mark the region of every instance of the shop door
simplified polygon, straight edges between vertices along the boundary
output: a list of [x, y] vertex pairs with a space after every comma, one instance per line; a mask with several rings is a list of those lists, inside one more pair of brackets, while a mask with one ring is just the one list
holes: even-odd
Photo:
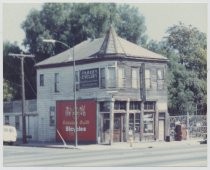
[[109, 143], [110, 141], [110, 135], [109, 131], [110, 127], [110, 123], [109, 114], [104, 114], [103, 117], [103, 125], [102, 138], [102, 142], [105, 143]]
[[164, 120], [159, 120], [159, 140], [162, 140], [163, 142], [164, 138]]
[[125, 119], [125, 115], [120, 113], [116, 113], [115, 115], [114, 113], [114, 128], [113, 141], [116, 142], [122, 142], [124, 141], [125, 131], [124, 123]]

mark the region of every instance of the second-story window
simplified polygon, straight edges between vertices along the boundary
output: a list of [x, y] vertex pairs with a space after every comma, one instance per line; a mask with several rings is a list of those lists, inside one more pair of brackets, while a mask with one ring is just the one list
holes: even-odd
[[116, 71], [115, 67], [108, 67], [108, 74], [107, 87], [110, 88], [115, 88], [116, 86], [116, 73], [115, 69]]
[[151, 89], [151, 77], [150, 70], [149, 69], [145, 69], [145, 85], [146, 89]]
[[163, 69], [157, 69], [157, 88], [158, 90], [162, 90], [164, 87], [164, 76]]
[[44, 86], [44, 74], [40, 74], [40, 86]]
[[106, 88], [105, 74], [105, 68], [101, 68], [100, 71], [100, 88]]
[[138, 87], [138, 83], [139, 85], [138, 81], [139, 83], [139, 77], [138, 79], [139, 75], [138, 72], [139, 74], [138, 69], [139, 68], [132, 68], [131, 72], [132, 76], [131, 74], [132, 78], [132, 83], [131, 81], [132, 85], [132, 89], [133, 88], [137, 89]]
[[121, 67], [119, 68], [118, 69], [118, 87], [121, 88], [125, 88], [125, 80], [126, 82], [125, 73], [125, 69]]
[[55, 93], [59, 92], [59, 73], [55, 73], [54, 76], [54, 92], [57, 92]]

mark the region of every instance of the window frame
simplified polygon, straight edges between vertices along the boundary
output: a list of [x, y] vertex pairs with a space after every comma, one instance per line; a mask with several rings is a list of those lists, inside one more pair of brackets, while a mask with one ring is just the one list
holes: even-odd
[[[164, 88], [164, 69], [158, 68], [157, 71], [157, 89], [159, 90], [163, 90]], [[161, 73], [161, 76], [158, 74]]]
[[44, 74], [40, 74], [39, 79], [39, 83], [41, 84], [39, 84], [42, 88], [44, 85]]
[[[139, 87], [139, 83], [140, 85], [139, 80], [139, 69], [134, 67], [132, 68], [131, 69], [131, 87], [134, 89], [138, 89]], [[135, 78], [134, 74], [134, 70], [136, 73], [135, 72], [136, 76]]]
[[59, 87], [59, 73], [55, 73], [54, 76], [54, 91], [55, 93], [59, 93], [60, 92]]
[[[126, 71], [124, 67], [118, 67], [118, 88], [125, 88], [126, 86], [126, 72], [124, 71]], [[122, 69], [122, 73], [121, 71]]]
[[[102, 68], [100, 68], [100, 87], [101, 89], [105, 89], [106, 87], [106, 68], [104, 67]], [[102, 70], [103, 70], [103, 71], [102, 72]]]
[[[150, 90], [151, 88], [151, 70], [149, 69], [145, 69], [145, 87], [146, 90]], [[147, 72], [150, 74], [146, 74]], [[148, 77], [147, 78], [147, 76], [148, 76]], [[148, 85], [148, 83], [149, 83], [149, 84]]]
[[55, 116], [55, 106], [50, 106], [49, 111], [49, 126], [55, 126], [55, 121], [56, 123]]

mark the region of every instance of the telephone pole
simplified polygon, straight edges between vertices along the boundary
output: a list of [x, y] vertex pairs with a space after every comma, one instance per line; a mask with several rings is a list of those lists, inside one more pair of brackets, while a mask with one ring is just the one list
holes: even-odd
[[24, 77], [24, 60], [26, 57], [30, 58], [34, 58], [34, 55], [19, 54], [9, 53], [9, 56], [11, 56], [19, 58], [21, 61], [21, 79], [22, 95], [22, 141], [23, 143], [27, 143], [26, 130], [26, 123], [25, 114], [26, 116], [25, 109], [25, 87], [24, 80], [25, 82]]

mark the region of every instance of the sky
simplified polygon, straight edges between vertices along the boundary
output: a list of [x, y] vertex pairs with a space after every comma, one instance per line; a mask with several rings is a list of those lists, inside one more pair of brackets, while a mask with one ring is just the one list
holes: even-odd
[[[207, 18], [208, 14], [207, 9], [207, 4], [195, 3], [161, 3], [157, 4], [153, 3], [137, 3], [139, 4], [132, 3], [132, 5], [138, 7], [139, 11], [145, 18], [145, 24], [147, 28], [146, 34], [148, 35], [149, 39], [154, 39], [152, 40], [160, 41], [162, 37], [166, 35], [165, 33], [168, 27], [172, 26], [179, 23], [179, 21], [183, 22], [186, 26], [191, 25], [198, 28], [202, 32], [207, 33]], [[20, 46], [25, 36], [24, 32], [21, 27], [21, 23], [25, 20], [27, 15], [33, 9], [41, 10], [43, 3], [22, 3], [24, 2], [18, 3], [6, 3], [6, 1], [2, 4], [3, 12], [2, 20], [3, 30], [3, 41], [8, 41], [12, 43], [16, 41]]]

